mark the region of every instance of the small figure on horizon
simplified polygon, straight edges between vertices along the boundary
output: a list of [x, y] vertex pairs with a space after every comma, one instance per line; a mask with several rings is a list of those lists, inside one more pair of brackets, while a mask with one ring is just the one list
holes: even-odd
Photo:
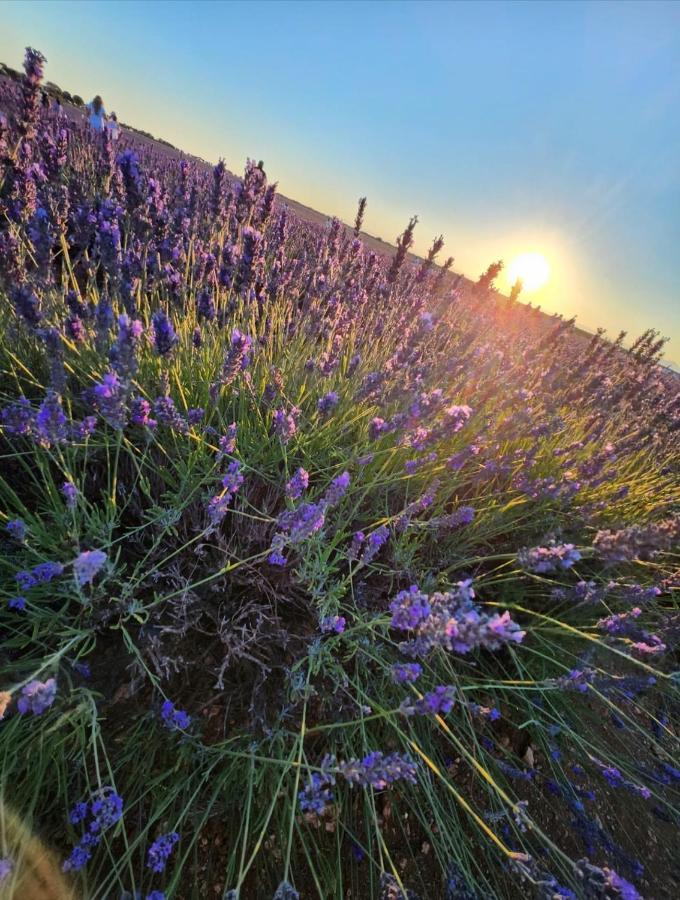
[[263, 160], [261, 160], [257, 163], [257, 167], [261, 172], [265, 179], [266, 179], [266, 173], [265, 173]]
[[96, 95], [92, 101], [86, 105], [88, 116], [88, 123], [94, 131], [102, 132], [105, 126], [106, 114], [101, 96]]
[[116, 113], [112, 112], [106, 122], [105, 127], [109, 134], [112, 141], [113, 142], [117, 141], [120, 136], [120, 127], [118, 122]]

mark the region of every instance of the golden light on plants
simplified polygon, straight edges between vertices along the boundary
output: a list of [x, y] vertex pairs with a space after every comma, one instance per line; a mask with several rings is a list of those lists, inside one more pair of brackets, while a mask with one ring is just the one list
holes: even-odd
[[550, 277], [550, 265], [544, 256], [537, 252], [528, 252], [518, 256], [513, 260], [508, 269], [508, 280], [513, 285], [519, 278], [522, 282], [524, 292], [533, 292], [538, 290], [546, 284]]

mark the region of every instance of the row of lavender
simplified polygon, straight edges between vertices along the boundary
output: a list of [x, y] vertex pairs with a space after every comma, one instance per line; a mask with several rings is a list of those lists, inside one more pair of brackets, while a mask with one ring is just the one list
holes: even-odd
[[[39, 724], [76, 706], [91, 677], [102, 694], [99, 711], [113, 710], [120, 685], [105, 682], [109, 651], [124, 634], [123, 655], [132, 667], [130, 716], [147, 724], [148, 709], [207, 765], [260, 741], [281, 742], [294, 787], [292, 805], [281, 804], [284, 873], [287, 884], [292, 854], [318, 884], [334, 876], [314, 870], [304, 838], [291, 847], [298, 816], [320, 841], [362, 784], [371, 798], [396, 782], [420, 786], [423, 808], [451, 802], [469, 813], [470, 834], [442, 836], [438, 854], [454, 857], [466, 883], [451, 896], [492, 888], [505, 869], [478, 871], [468, 860], [480, 833], [542, 896], [638, 896], [609, 863], [613, 859], [639, 877], [640, 865], [594, 827], [570, 777], [547, 778], [562, 756], [584, 762], [612, 788], [624, 787], [674, 820], [674, 732], [666, 717], [641, 770], [626, 745], [644, 729], [625, 704], [670, 704], [676, 619], [679, 395], [677, 380], [657, 364], [664, 343], [650, 330], [631, 346], [591, 337], [492, 292], [493, 267], [468, 289], [433, 264], [444, 243], [438, 237], [424, 262], [409, 256], [416, 220], [410, 222], [390, 259], [367, 250], [359, 238], [365, 205], [362, 200], [353, 233], [335, 219], [322, 229], [297, 219], [281, 206], [261, 167], [248, 163], [243, 179], [123, 138], [121, 148], [39, 101], [44, 59], [29, 49], [22, 88], [2, 87], [0, 127], [0, 291], [3, 302], [0, 394], [4, 474], [0, 512], [7, 522], [3, 627], [14, 679], [3, 701], [11, 716], [1, 736], [28, 749]], [[134, 853], [111, 837], [120, 866], [98, 860], [98, 849], [123, 821], [123, 800], [95, 769], [84, 774], [94, 796], [73, 810], [71, 824], [92, 820], [64, 865], [68, 871], [95, 868], [89, 890], [113, 891]], [[569, 863], [504, 784], [534, 779], [562, 798], [586, 839], [589, 862]], [[196, 844], [166, 809], [151, 809], [123, 751], [111, 764], [117, 787], [147, 817], [150, 871], [161, 873], [176, 844]], [[572, 706], [576, 695], [603, 697], [624, 725], [619, 766], [602, 762], [611, 743], [605, 734], [582, 734], [541, 691]], [[449, 783], [444, 769], [452, 746], [493, 787], [486, 816], [479, 816]], [[517, 768], [499, 719], [517, 723], [530, 710], [546, 769]], [[404, 891], [381, 835], [354, 825], [355, 859], [381, 861], [383, 891]], [[246, 840], [227, 866], [231, 882], [249, 890]], [[213, 709], [216, 689], [226, 717], [219, 733], [197, 723]], [[312, 718], [336, 742], [321, 748], [304, 738]], [[565, 888], [536, 861], [550, 845]], [[187, 851], [171, 876], [170, 894], [188, 877]], [[510, 687], [534, 684], [530, 704]], [[450, 717], [465, 738], [461, 747], [446, 724]], [[502, 821], [502, 839], [486, 823]], [[35, 787], [56, 795], [63, 784]], [[101, 728], [114, 746], [113, 724]]]

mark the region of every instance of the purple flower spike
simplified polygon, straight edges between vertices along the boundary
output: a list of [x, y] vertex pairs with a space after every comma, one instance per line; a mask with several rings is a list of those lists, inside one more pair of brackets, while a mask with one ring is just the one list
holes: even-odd
[[14, 868], [14, 864], [13, 860], [9, 857], [0, 858], [0, 885], [10, 875]]
[[607, 885], [619, 895], [624, 900], [644, 900], [633, 885], [613, 870], [606, 868], [602, 871], [604, 871], [607, 881]]
[[416, 628], [420, 623], [430, 615], [431, 608], [428, 602], [428, 596], [420, 591], [416, 585], [412, 585], [410, 589], [399, 592], [390, 605], [392, 616], [391, 624], [393, 628], [404, 630]]
[[339, 399], [337, 392], [331, 391], [318, 400], [317, 407], [321, 415], [326, 416], [330, 414], [334, 408], [338, 405]]
[[361, 561], [364, 565], [370, 563], [389, 538], [390, 532], [387, 526], [381, 526], [370, 534], [367, 539], [361, 557]]
[[191, 723], [191, 717], [185, 711], [177, 709], [171, 700], [166, 700], [163, 704], [161, 710], [161, 717], [166, 727], [170, 730], [187, 730]]
[[27, 527], [25, 523], [22, 519], [16, 518], [18, 519], [9, 520], [6, 525], [6, 531], [17, 541], [22, 543], [25, 539]]
[[413, 683], [419, 678], [422, 672], [422, 666], [417, 663], [399, 663], [392, 666], [391, 672], [393, 680], [397, 683]]
[[401, 650], [411, 656], [425, 656], [437, 647], [458, 653], [464, 654], [479, 646], [493, 651], [508, 643], [520, 643], [525, 634], [511, 618], [508, 612], [490, 615], [481, 611], [474, 601], [474, 593], [469, 580], [458, 583], [454, 590], [444, 593], [437, 592], [429, 596], [419, 591], [416, 585], [409, 590], [400, 592], [390, 605], [393, 628], [411, 632], [411, 639], [399, 645]]
[[228, 426], [226, 434], [219, 438], [219, 447], [216, 458], [219, 463], [225, 456], [232, 455], [236, 449], [237, 435], [237, 424], [234, 422]]
[[154, 332], [154, 342], [157, 352], [162, 356], [168, 355], [178, 343], [179, 339], [170, 320], [164, 311], [159, 309], [152, 315], [152, 324]]
[[95, 550], [91, 551], [85, 551], [80, 554], [73, 563], [74, 574], [78, 585], [82, 586], [86, 584], [90, 584], [107, 561], [107, 554], [100, 550]]
[[290, 440], [297, 432], [297, 420], [301, 412], [299, 408], [295, 407], [291, 407], [287, 412], [285, 409], [279, 409], [274, 412], [272, 425], [274, 434], [278, 436], [283, 444], [287, 444]]
[[151, 406], [150, 402], [143, 398], [136, 398], [132, 401], [131, 408], [131, 422], [136, 425], [145, 426], [153, 428], [157, 425], [157, 421], [150, 417], [151, 410]]
[[344, 632], [346, 624], [346, 620], [343, 616], [327, 616], [321, 619], [320, 624], [320, 630], [325, 633], [332, 632], [339, 634]]
[[123, 800], [112, 787], [106, 786], [93, 793], [91, 802], [79, 802], [72, 810], [68, 818], [72, 824], [87, 823], [87, 829], [62, 866], [64, 871], [78, 871], [84, 867], [91, 858], [93, 849], [99, 844], [105, 831], [112, 827], [121, 819], [123, 812]]
[[452, 709], [455, 702], [457, 692], [455, 686], [445, 685], [435, 687], [435, 690], [427, 693], [421, 698], [414, 702], [406, 700], [402, 703], [400, 709], [403, 714], [424, 716], [431, 715], [445, 715]]
[[40, 715], [53, 705], [56, 696], [57, 686], [54, 678], [50, 678], [44, 682], [33, 680], [23, 687], [17, 704], [19, 713], [24, 715], [30, 712], [34, 715]]
[[75, 508], [79, 492], [75, 485], [70, 481], [66, 481], [62, 486], [62, 492], [65, 498], [67, 507], [71, 509]]
[[403, 780], [416, 784], [416, 765], [409, 757], [394, 753], [386, 756], [380, 751], [373, 751], [361, 760], [354, 759], [340, 764], [338, 769], [345, 779], [352, 785], [370, 786], [377, 790], [382, 790], [390, 784], [398, 780]]
[[307, 488], [309, 483], [309, 475], [304, 468], [298, 468], [286, 486], [286, 493], [289, 499], [293, 500], [297, 500]]
[[520, 566], [527, 571], [543, 574], [561, 569], [565, 570], [570, 568], [582, 558], [579, 551], [575, 549], [573, 544], [557, 544], [553, 542], [548, 546], [521, 550], [517, 557]]
[[348, 488], [350, 483], [350, 474], [346, 471], [334, 479], [324, 495], [324, 502], [329, 506], [335, 505], [342, 499]]
[[153, 843], [149, 849], [147, 859], [147, 867], [154, 872], [159, 873], [164, 871], [169, 857], [175, 845], [180, 840], [180, 836], [176, 831], [159, 836]]

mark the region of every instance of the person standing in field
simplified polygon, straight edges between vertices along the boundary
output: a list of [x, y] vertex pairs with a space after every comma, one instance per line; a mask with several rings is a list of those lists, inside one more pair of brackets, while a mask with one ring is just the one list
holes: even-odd
[[109, 134], [112, 141], [113, 142], [117, 141], [120, 136], [120, 127], [118, 122], [116, 113], [112, 112], [106, 122], [105, 127]]
[[102, 132], [105, 126], [106, 118], [106, 114], [101, 96], [97, 95], [91, 102], [87, 104], [88, 123], [92, 129], [98, 132]]

